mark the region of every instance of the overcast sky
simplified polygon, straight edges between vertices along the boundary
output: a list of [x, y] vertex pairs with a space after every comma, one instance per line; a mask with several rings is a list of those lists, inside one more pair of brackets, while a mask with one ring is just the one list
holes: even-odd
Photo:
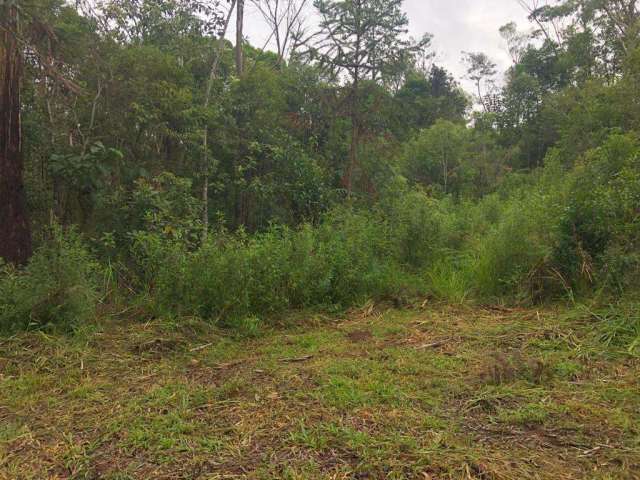
[[[417, 38], [426, 32], [434, 34], [434, 47], [437, 54], [437, 63], [443, 65], [468, 87], [468, 82], [463, 81], [464, 69], [461, 60], [461, 51], [484, 51], [498, 64], [500, 71], [506, 70], [511, 62], [504, 42], [498, 32], [499, 28], [510, 21], [515, 21], [522, 30], [530, 28], [526, 13], [516, 0], [405, 0], [404, 7], [409, 17], [411, 34]], [[265, 26], [260, 14], [247, 2], [245, 34], [253, 45], [261, 47], [268, 37], [268, 30]], [[307, 16], [312, 20], [314, 11], [312, 7]], [[229, 36], [235, 34], [229, 31]]]

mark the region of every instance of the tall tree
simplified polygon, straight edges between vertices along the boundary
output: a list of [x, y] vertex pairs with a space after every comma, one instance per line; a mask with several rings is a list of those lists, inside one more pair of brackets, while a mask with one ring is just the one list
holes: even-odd
[[485, 54], [481, 52], [476, 53], [472, 52], [464, 52], [463, 60], [467, 67], [467, 78], [473, 81], [476, 86], [478, 100], [486, 113], [490, 110], [490, 101], [487, 90], [493, 88], [493, 79], [497, 72], [495, 63]]
[[18, 4], [12, 0], [0, 4], [1, 23], [0, 42], [0, 257], [7, 262], [21, 264], [29, 260], [32, 250], [30, 226], [27, 215], [23, 177], [23, 164], [20, 115], [20, 87], [22, 71], [22, 47], [19, 42]]
[[538, 0], [519, 0], [520, 4], [530, 13], [529, 18], [538, 25], [542, 34], [554, 45], [567, 47], [572, 43], [572, 39], [584, 34], [593, 39], [599, 50], [598, 59], [606, 68], [608, 75], [616, 77], [621, 71], [625, 57], [640, 45], [640, 6], [638, 0], [558, 0], [553, 2]]
[[434, 64], [427, 72], [417, 70], [408, 75], [404, 83], [395, 96], [399, 107], [400, 125], [399, 137], [412, 134], [413, 130], [427, 128], [434, 124], [439, 118], [459, 123], [464, 123], [466, 110], [470, 104], [466, 94], [451, 75], [444, 69]]
[[520, 5], [524, 8], [529, 15], [529, 19], [537, 25], [538, 29], [536, 36], [542, 35], [551, 44], [559, 44], [563, 42], [563, 34], [565, 26], [558, 15], [550, 16], [543, 13], [554, 7], [550, 5], [549, 0], [517, 0]]
[[251, 0], [261, 14], [271, 31], [271, 36], [275, 42], [279, 64], [282, 64], [287, 55], [296, 49], [303, 40], [304, 32], [304, 10], [310, 4], [310, 0]]
[[[204, 111], [208, 109], [211, 100], [213, 84], [217, 75], [218, 67], [223, 51], [226, 33], [230, 22], [234, 7], [238, 8], [238, 4], [236, 0], [231, 0], [231, 4], [215, 47], [214, 57], [211, 66], [207, 82], [204, 103]], [[202, 216], [203, 228], [203, 243], [207, 239], [209, 227], [209, 180], [211, 167], [209, 157], [208, 139], [209, 127], [208, 122], [204, 125], [202, 143], [203, 141], [203, 185], [202, 192], [203, 212]]]
[[360, 145], [360, 136], [363, 125], [363, 114], [360, 107], [360, 88], [363, 81], [368, 80], [380, 83], [384, 78], [385, 74], [394, 73], [398, 64], [402, 63], [408, 54], [419, 50], [423, 45], [419, 42], [414, 42], [407, 38], [408, 18], [402, 10], [402, 0], [315, 0], [314, 4], [320, 15], [319, 30], [308, 52], [309, 56], [337, 78], [346, 73], [349, 79], [349, 89], [351, 129], [351, 140], [349, 160], [343, 179], [343, 185], [349, 195], [352, 191], [354, 170], [358, 164], [358, 149]]
[[243, 75], [244, 65], [243, 42], [244, 44], [244, 0], [237, 0], [236, 9], [236, 41], [235, 50], [236, 68], [237, 76], [240, 77]]
[[516, 22], [509, 22], [501, 27], [499, 30], [501, 37], [506, 41], [509, 53], [514, 64], [516, 64], [520, 62], [522, 55], [526, 48], [529, 42], [529, 35], [518, 31]]

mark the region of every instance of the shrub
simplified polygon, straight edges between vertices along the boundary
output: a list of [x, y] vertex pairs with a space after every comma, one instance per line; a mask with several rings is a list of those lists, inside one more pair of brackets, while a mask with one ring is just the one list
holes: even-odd
[[558, 166], [550, 162], [550, 165], [534, 185], [529, 185], [518, 188], [510, 184], [508, 197], [503, 200], [502, 210], [496, 213], [495, 197], [489, 197], [484, 205], [488, 208], [487, 218], [494, 218], [473, 240], [472, 251], [476, 261], [471, 264], [472, 271], [470, 274], [473, 279], [476, 294], [483, 298], [510, 297], [516, 296], [530, 300], [539, 300], [545, 297], [567, 293], [563, 278], [556, 273], [556, 266], [552, 261], [552, 254], [558, 242], [559, 219], [564, 208], [565, 177], [562, 172], [557, 170]]
[[355, 212], [349, 209], [340, 209], [333, 212], [318, 228], [316, 245], [318, 254], [324, 259], [327, 275], [324, 286], [326, 289], [322, 294], [324, 301], [343, 306], [363, 300], [367, 297], [382, 297], [391, 295], [396, 283], [397, 273], [391, 240], [389, 236], [389, 226], [385, 221], [368, 212]]
[[380, 216], [388, 219], [391, 239], [395, 253], [399, 261], [403, 266], [416, 271], [422, 270], [435, 262], [445, 248], [451, 247], [452, 215], [444, 212], [450, 205], [444, 200], [439, 201], [429, 197], [422, 191], [417, 189], [404, 191], [399, 195], [390, 194], [388, 199], [384, 202]]
[[66, 329], [91, 320], [94, 315], [98, 298], [99, 275], [100, 269], [97, 263], [83, 245], [79, 236], [73, 231], [63, 233], [59, 227], [54, 227], [51, 239], [36, 251], [26, 268], [20, 269], [5, 265], [0, 270], [0, 329], [7, 331], [32, 328], [61, 328]]
[[319, 226], [304, 225], [297, 229], [273, 227], [265, 233], [248, 236], [244, 233], [212, 235], [208, 242], [195, 251], [188, 251], [184, 246], [153, 233], [138, 233], [134, 250], [155, 306], [163, 313], [182, 315], [196, 315], [216, 321], [267, 315], [287, 309], [317, 306], [343, 308], [370, 298], [392, 298], [420, 287], [417, 278], [404, 273], [397, 255], [396, 240], [387, 221], [373, 214], [342, 208], [329, 213]]
[[161, 313], [199, 316], [219, 322], [241, 322], [249, 318], [254, 320], [289, 308], [324, 307], [341, 309], [369, 299], [397, 299], [427, 292], [446, 300], [460, 302], [473, 297], [480, 300], [513, 299], [536, 301], [576, 294], [585, 287], [593, 288], [596, 284], [584, 284], [585, 275], [627, 288], [638, 275], [639, 261], [637, 251], [639, 235], [637, 207], [640, 198], [637, 158], [634, 139], [613, 137], [608, 144], [587, 154], [585, 166], [568, 172], [554, 150], [548, 155], [546, 168], [525, 178], [518, 174], [507, 176], [501, 188], [478, 202], [457, 202], [451, 198], [433, 198], [420, 188], [411, 188], [399, 177], [389, 184], [377, 204], [367, 207], [342, 206], [329, 211], [317, 225], [304, 224], [297, 228], [273, 226], [263, 233], [248, 235], [243, 232], [213, 234], [200, 248], [180, 235], [168, 235], [166, 228], [141, 230], [133, 234], [133, 254], [154, 305]]
[[519, 208], [513, 208], [506, 216], [493, 230], [480, 240], [477, 252], [477, 258], [474, 268], [474, 276], [476, 291], [483, 296], [501, 296], [515, 293], [524, 282], [527, 276], [539, 263], [543, 261], [549, 250], [547, 245], [536, 238], [538, 226], [533, 218], [529, 217], [530, 213], [522, 213]]
[[100, 197], [101, 204], [98, 212], [100, 229], [96, 233], [101, 241], [96, 243], [97, 249], [105, 256], [117, 256], [122, 253], [126, 258], [137, 236], [151, 233], [170, 242], [180, 242], [193, 249], [199, 243], [202, 233], [201, 215], [202, 211], [200, 200], [193, 195], [192, 181], [168, 172], [164, 172], [152, 178], [139, 178], [131, 190], [118, 189]]
[[559, 244], [555, 252], [555, 258], [567, 276], [573, 279], [574, 283], [587, 276], [590, 283], [597, 282], [603, 286], [616, 288], [618, 294], [633, 285], [640, 272], [640, 263], [638, 255], [640, 240], [640, 150], [636, 136], [614, 134], [609, 137], [601, 147], [589, 151], [573, 174], [568, 206], [562, 218]]

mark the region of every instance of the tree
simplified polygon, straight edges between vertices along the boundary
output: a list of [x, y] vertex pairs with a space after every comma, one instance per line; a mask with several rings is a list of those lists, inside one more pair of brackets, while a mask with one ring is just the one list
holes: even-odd
[[[203, 186], [202, 190], [203, 212], [202, 220], [203, 224], [203, 243], [208, 236], [209, 222], [209, 179], [211, 166], [208, 154], [208, 138], [209, 126], [207, 121], [204, 128], [202, 140], [203, 150]], [[207, 80], [204, 104], [204, 111], [208, 109], [212, 93], [213, 83], [217, 75], [218, 66], [220, 61], [224, 44], [226, 34], [234, 7], [237, 7], [236, 0], [231, 0], [231, 4], [221, 32], [217, 41], [213, 59]]]
[[352, 192], [354, 171], [358, 164], [358, 149], [360, 145], [360, 136], [363, 126], [363, 113], [360, 109], [360, 90], [362, 82], [366, 80], [377, 82], [384, 80], [385, 74], [393, 73], [398, 64], [402, 63], [408, 53], [419, 50], [423, 44], [406, 39], [408, 20], [406, 14], [401, 11], [402, 0], [315, 0], [314, 4], [320, 15], [320, 26], [314, 41], [307, 54], [336, 79], [345, 73], [349, 79], [348, 96], [350, 105], [349, 114], [351, 121], [351, 140], [349, 160], [342, 182], [349, 196]]
[[404, 157], [404, 172], [410, 180], [427, 185], [438, 185], [445, 194], [454, 192], [459, 194], [465, 179], [465, 155], [469, 138], [469, 132], [464, 125], [455, 124], [444, 120], [438, 120], [433, 126], [420, 132], [416, 137], [405, 146]]
[[526, 48], [529, 42], [529, 35], [519, 32], [517, 28], [517, 24], [513, 21], [502, 26], [499, 30], [501, 36], [507, 43], [508, 50], [514, 64], [519, 63], [523, 52]]
[[276, 52], [278, 56], [278, 63], [281, 65], [285, 58], [299, 46], [299, 43], [304, 41], [304, 21], [303, 14], [306, 7], [310, 4], [310, 0], [252, 0], [252, 2], [260, 12], [271, 31], [271, 37], [275, 40]]
[[[550, 16], [545, 14], [554, 8], [548, 5], [549, 0], [517, 0], [520, 5], [527, 11], [530, 20], [536, 23], [538, 30], [535, 34], [537, 36], [543, 35], [548, 43], [555, 44], [559, 44], [563, 42], [562, 36], [564, 29], [563, 21], [556, 15]], [[554, 11], [567, 10], [556, 6]]]
[[468, 97], [455, 80], [446, 70], [434, 64], [428, 72], [417, 71], [408, 75], [404, 83], [395, 96], [395, 98], [399, 105], [401, 121], [401, 128], [408, 133], [413, 129], [421, 129], [430, 127], [439, 119], [445, 119], [453, 122], [462, 123], [469, 103]]
[[235, 50], [236, 72], [238, 77], [243, 76], [244, 64], [244, 57], [243, 50], [244, 38], [243, 34], [244, 26], [244, 0], [237, 0], [236, 5], [236, 41]]
[[23, 163], [21, 133], [21, 118], [20, 87], [22, 71], [22, 45], [19, 44], [18, 5], [13, 1], [0, 3], [0, 12], [2, 19], [0, 37], [0, 257], [9, 263], [23, 264], [30, 258], [32, 249], [30, 227], [25, 202], [25, 194], [23, 176]]
[[624, 60], [640, 43], [640, 7], [637, 0], [560, 0], [551, 4], [537, 0], [519, 0], [520, 4], [530, 13], [529, 18], [536, 22], [547, 41], [559, 47], [566, 46], [572, 38], [585, 34], [592, 39], [599, 51], [597, 55], [608, 74], [614, 76], [620, 73]]
[[481, 52], [464, 52], [463, 60], [467, 67], [467, 77], [476, 84], [477, 97], [485, 112], [489, 111], [490, 104], [489, 99], [483, 89], [483, 87], [490, 88], [493, 86], [493, 78], [497, 72], [495, 63], [485, 54]]
[[220, 0], [105, 0], [97, 3], [98, 11], [89, 5], [95, 2], [81, 0], [92, 13], [99, 25], [111, 36], [115, 36], [121, 43], [144, 44], [154, 44], [164, 50], [174, 46], [173, 44], [178, 38], [197, 37], [214, 32], [220, 28], [221, 19], [219, 13]]

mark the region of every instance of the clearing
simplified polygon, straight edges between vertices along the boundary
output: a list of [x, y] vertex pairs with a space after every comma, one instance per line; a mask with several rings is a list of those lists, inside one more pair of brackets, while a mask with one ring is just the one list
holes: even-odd
[[371, 306], [336, 319], [310, 315], [287, 320], [287, 325], [266, 332], [258, 338], [234, 338], [197, 321], [134, 323], [114, 320], [73, 337], [33, 333], [0, 340], [0, 479], [431, 479], [640, 479], [640, 360], [621, 346], [603, 344], [598, 323], [584, 315], [571, 315], [563, 311], [432, 306], [422, 309], [388, 310]]

